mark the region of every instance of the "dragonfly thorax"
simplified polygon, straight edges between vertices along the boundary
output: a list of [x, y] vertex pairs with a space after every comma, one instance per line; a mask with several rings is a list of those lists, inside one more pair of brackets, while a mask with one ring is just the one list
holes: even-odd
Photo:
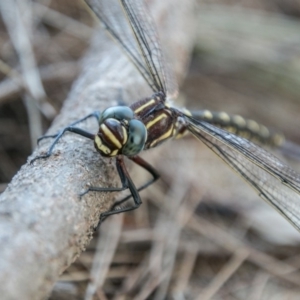
[[134, 112], [128, 107], [120, 106], [118, 107], [112, 107], [107, 109], [101, 114], [99, 122], [99, 130], [94, 140], [96, 149], [100, 152], [101, 155], [111, 157], [121, 154], [128, 156], [134, 156], [144, 149], [144, 147], [147, 137], [147, 131], [145, 125], [140, 121], [134, 118]]

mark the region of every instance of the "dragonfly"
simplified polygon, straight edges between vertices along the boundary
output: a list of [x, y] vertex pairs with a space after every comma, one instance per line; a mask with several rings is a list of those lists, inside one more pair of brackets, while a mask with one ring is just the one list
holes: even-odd
[[[107, 217], [111, 215], [136, 209], [142, 204], [139, 192], [155, 182], [159, 177], [159, 173], [146, 161], [139, 156], [142, 151], [157, 147], [168, 140], [179, 138], [187, 133], [191, 134], [207, 146], [246, 181], [257, 192], [260, 197], [276, 209], [295, 227], [300, 231], [300, 175], [273, 155], [262, 148], [257, 144], [266, 144], [277, 147], [283, 144], [283, 138], [280, 134], [272, 133], [265, 127], [252, 120], [248, 120], [236, 115], [231, 116], [223, 112], [213, 112], [205, 110], [195, 112], [177, 108], [168, 101], [170, 94], [174, 93], [174, 84], [172, 84], [172, 76], [164, 61], [157, 33], [145, 4], [140, 0], [85, 0], [86, 4], [101, 22], [108, 33], [120, 46], [152, 90], [153, 94], [128, 106], [123, 105], [110, 107], [102, 112], [94, 112], [62, 129], [56, 134], [42, 136], [39, 141], [48, 138], [54, 138], [46, 154], [35, 157], [33, 161], [51, 156], [57, 142], [61, 139], [65, 132], [71, 132], [82, 136], [93, 141], [97, 152], [104, 157], [115, 158], [116, 166], [122, 187], [89, 187], [80, 197], [92, 191], [105, 192], [130, 190], [130, 195], [117, 202], [107, 211], [101, 214], [99, 224]], [[151, 179], [143, 185], [137, 188], [132, 180], [124, 162], [124, 156], [151, 173]], [[91, 133], [75, 126], [90, 118], [95, 118], [99, 126], [97, 133]], [[133, 198], [130, 205], [126, 201]]]

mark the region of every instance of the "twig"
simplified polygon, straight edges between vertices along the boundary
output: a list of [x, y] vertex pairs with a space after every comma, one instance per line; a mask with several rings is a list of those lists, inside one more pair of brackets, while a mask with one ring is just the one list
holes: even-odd
[[[3, 299], [40, 299], [45, 297], [50, 291], [59, 274], [77, 257], [91, 239], [93, 228], [98, 222], [100, 213], [108, 209], [112, 203], [114, 195], [110, 193], [88, 193], [81, 201], [77, 195], [87, 188], [88, 183], [99, 186], [117, 186], [119, 181], [114, 166], [114, 161], [102, 158], [93, 148], [93, 143], [77, 136], [69, 134], [64, 137], [54, 150], [54, 154], [48, 160], [38, 160], [33, 165], [25, 164], [1, 196], [0, 217], [0, 279], [3, 284], [0, 285], [0, 294]], [[114, 105], [121, 89], [128, 93], [123, 93], [124, 100], [136, 101], [140, 97], [149, 96], [149, 90], [127, 59], [118, 48], [103, 32], [98, 30], [89, 54], [84, 62], [84, 70], [74, 86], [59, 116], [48, 132], [54, 133], [71, 122], [96, 110], [101, 110], [107, 106]], [[192, 9], [187, 1], [166, 1], [162, 4], [159, 0], [151, 2], [152, 13], [169, 46], [171, 56], [176, 58], [177, 75], [182, 76], [191, 50], [192, 38], [187, 27], [193, 19], [191, 15]], [[52, 141], [46, 140], [38, 150], [34, 152], [30, 159], [47, 150]], [[82, 124], [94, 133], [97, 129], [97, 124], [92, 123]]]
[[[172, 187], [171, 191], [165, 198], [165, 202], [169, 204], [171, 213], [167, 216], [162, 210], [158, 219], [155, 230], [155, 235], [159, 237], [156, 241], [161, 244], [163, 248], [161, 252], [161, 264], [151, 267], [153, 268], [152, 272], [154, 276], [160, 274], [163, 270], [166, 274], [166, 275], [155, 294], [155, 299], [165, 299], [166, 297], [172, 274], [175, 262], [176, 255], [178, 248], [179, 240], [182, 228], [177, 220], [177, 219], [180, 214], [180, 206], [182, 203], [187, 193], [188, 195], [188, 184], [184, 185], [187, 188], [182, 188], [181, 184], [183, 180], [178, 173]], [[159, 248], [159, 246], [154, 244], [152, 248], [152, 259], [154, 262], [157, 261], [155, 248]], [[158, 270], [157, 274], [155, 274], [155, 270]]]
[[35, 14], [46, 23], [72, 35], [80, 39], [85, 40], [89, 40], [93, 32], [92, 28], [77, 21], [67, 16], [37, 2], [33, 2], [33, 9]]
[[32, 149], [34, 148], [35, 140], [42, 134], [42, 122], [38, 107], [39, 105], [42, 112], [49, 118], [55, 117], [55, 109], [46, 99], [46, 94], [44, 90], [38, 73], [36, 64], [30, 39], [30, 30], [32, 26], [30, 26], [31, 14], [30, 5], [28, 1], [20, 1], [22, 0], [14, 2], [1, 2], [0, 6], [1, 12], [9, 33], [10, 37], [19, 56], [22, 70], [22, 74], [32, 97], [28, 94], [28, 95], [23, 96], [28, 117]]
[[47, 118], [52, 118], [55, 114], [55, 110], [50, 103], [47, 102], [47, 97], [42, 85], [39, 75], [37, 71], [37, 67], [31, 43], [30, 38], [30, 25], [31, 15], [30, 4], [26, 1], [19, 0], [16, 3], [3, 1], [0, 2], [0, 7], [3, 18], [5, 22], [11, 39], [20, 59], [20, 63], [24, 80], [34, 100], [38, 101], [41, 110]]
[[[292, 264], [281, 261], [272, 256], [255, 249], [250, 245], [241, 239], [213, 224], [193, 214], [185, 225], [185, 230], [191, 230], [205, 237], [221, 247], [221, 249], [226, 250], [230, 253], [235, 253], [236, 249], [240, 251], [244, 251], [249, 254], [246, 260], [251, 262], [258, 266], [262, 269], [288, 282], [299, 286], [300, 279], [299, 272], [296, 273], [297, 267]], [[190, 215], [188, 211], [193, 211], [194, 207], [190, 208], [186, 205], [182, 205], [180, 209], [182, 215]], [[186, 222], [186, 218], [179, 218], [179, 222]], [[156, 198], [152, 196], [151, 201], [155, 204]], [[161, 203], [156, 202], [157, 206], [161, 205]], [[160, 199], [159, 195], [156, 199]]]
[[262, 297], [263, 292], [271, 276], [269, 274], [262, 271], [255, 276], [255, 277], [253, 281], [253, 289], [250, 297], [248, 298], [252, 300], [258, 299], [261, 299]]
[[250, 246], [214, 225], [203, 219], [193, 217], [188, 225], [190, 228], [212, 240], [216, 243], [220, 245], [225, 249], [233, 253], [238, 247], [241, 251], [243, 250], [249, 254], [247, 260], [257, 265], [261, 268], [278, 277], [288, 282], [299, 286], [300, 278], [299, 273], [296, 273], [297, 269], [293, 266], [280, 261], [273, 257], [253, 248]]
[[200, 300], [200, 299], [207, 300], [212, 299], [213, 297], [222, 286], [234, 273], [242, 264], [246, 259], [249, 253], [246, 251], [237, 249], [233, 256], [230, 260], [221, 270], [216, 276], [209, 286], [205, 288], [205, 290], [199, 295], [197, 299]]
[[106, 224], [103, 224], [100, 229], [100, 236], [98, 240], [96, 252], [91, 271], [91, 280], [86, 290], [85, 296], [85, 300], [92, 300], [97, 290], [101, 288], [104, 282], [111, 262], [118, 244], [119, 239], [122, 225], [122, 216], [118, 215], [113, 217], [108, 220]]
[[[69, 62], [60, 62], [41, 67], [38, 71], [40, 75], [43, 82], [51, 81], [58, 80], [56, 81], [63, 80], [70, 80], [74, 78], [79, 72], [79, 67], [77, 61], [71, 61]], [[16, 94], [22, 92], [26, 87], [25, 83], [22, 79], [18, 72], [14, 78], [7, 78], [0, 82], [0, 104], [3, 104], [10, 99]], [[2, 72], [3, 68], [4, 67], [0, 59], [0, 68]], [[11, 71], [16, 72], [12, 68]]]

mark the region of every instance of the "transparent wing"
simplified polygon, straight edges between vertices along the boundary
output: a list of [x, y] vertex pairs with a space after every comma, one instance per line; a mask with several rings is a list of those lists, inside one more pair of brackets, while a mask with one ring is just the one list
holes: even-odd
[[142, 0], [84, 0], [104, 25], [106, 29], [110, 34], [120, 45], [143, 77], [154, 92], [162, 91], [166, 95], [168, 91], [168, 86], [174, 86], [173, 83], [168, 84], [172, 77], [171, 75], [167, 75], [167, 73], [158, 37], [149, 13]]
[[271, 154], [248, 141], [209, 124], [205, 122], [196, 120], [186, 116], [187, 128], [196, 137], [203, 142], [241, 176], [258, 192], [259, 196], [265, 200], [274, 207], [290, 222], [300, 231], [300, 175]]

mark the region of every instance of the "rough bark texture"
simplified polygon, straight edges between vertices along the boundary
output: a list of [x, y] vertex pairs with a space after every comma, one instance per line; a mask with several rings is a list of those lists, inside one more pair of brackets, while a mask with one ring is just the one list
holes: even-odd
[[[114, 195], [110, 193], [89, 193], [80, 200], [78, 194], [86, 189], [89, 184], [95, 186], [115, 186], [119, 184], [113, 159], [102, 158], [95, 150], [92, 142], [74, 134], [66, 134], [56, 147], [52, 156], [46, 160], [38, 160], [32, 166], [28, 163], [24, 165], [1, 196], [0, 215], [0, 291], [1, 299], [41, 299], [47, 296], [60, 273], [74, 261], [90, 240], [93, 228], [97, 224], [100, 213], [108, 209], [112, 203]], [[48, 132], [53, 133], [71, 122], [88, 114], [94, 110], [101, 110], [108, 106], [115, 105], [122, 89], [122, 98], [128, 103], [152, 94], [142, 79], [119, 49], [102, 31], [98, 30], [90, 51], [83, 63], [84, 68], [65, 103], [61, 112]], [[191, 1], [157, 1], [149, 3], [155, 21], [161, 32], [161, 39], [166, 38], [171, 60], [175, 62], [176, 77], [182, 77], [186, 67], [193, 39], [190, 33], [193, 7]], [[47, 150], [51, 142], [45, 139], [29, 159], [29, 160]], [[97, 132], [97, 123], [92, 120], [84, 123], [83, 127], [92, 132]]]

